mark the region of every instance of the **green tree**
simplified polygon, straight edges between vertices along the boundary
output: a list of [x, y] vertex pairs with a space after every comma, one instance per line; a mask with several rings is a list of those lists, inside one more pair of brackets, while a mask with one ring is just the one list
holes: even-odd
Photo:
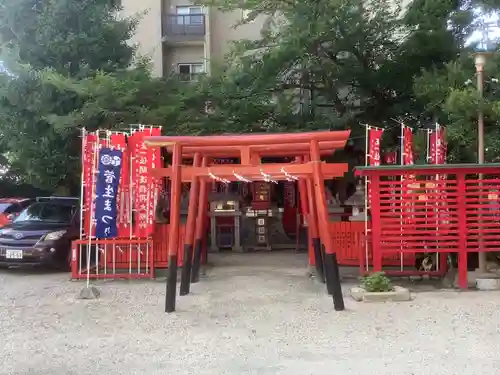
[[404, 10], [393, 1], [377, 0], [362, 1], [342, 0], [208, 0], [207, 4], [229, 11], [241, 8], [251, 11], [245, 22], [253, 22], [256, 17], [267, 17], [267, 25], [260, 40], [237, 42], [221, 73], [214, 73], [204, 84], [206, 96], [211, 99], [212, 113], [200, 119], [208, 124], [205, 129], [215, 129], [209, 123], [231, 124], [230, 129], [236, 131], [275, 131], [279, 130], [352, 128], [353, 139], [362, 139], [364, 131], [360, 124], [368, 124], [385, 127], [390, 136], [387, 146], [394, 147], [398, 141], [400, 121], [415, 128], [426, 127], [441, 117], [430, 109], [434, 100], [423, 94], [422, 89], [413, 83], [422, 76], [429, 77], [430, 72], [441, 71], [467, 50], [465, 44], [475, 25], [475, 14], [479, 6], [489, 9], [497, 9], [499, 1], [425, 0], [413, 0]]
[[[213, 97], [214, 111], [223, 117], [235, 119], [247, 129], [251, 129], [258, 120], [264, 130], [351, 127], [355, 135], [360, 135], [359, 123], [393, 127], [397, 124], [390, 118], [411, 118], [419, 115], [424, 108], [413, 95], [413, 78], [421, 69], [441, 64], [453, 58], [458, 50], [452, 31], [446, 27], [447, 18], [440, 17], [438, 10], [427, 16], [440, 26], [439, 32], [421, 29], [424, 19], [412, 8], [405, 18], [403, 10], [392, 1], [380, 0], [361, 1], [331, 0], [282, 1], [274, 0], [214, 0], [208, 3], [226, 10], [242, 8], [252, 11], [246, 22], [251, 22], [257, 17], [268, 17], [268, 26], [259, 41], [243, 41], [237, 44], [224, 76], [210, 93]], [[454, 8], [450, 5], [447, 10], [448, 15]], [[307, 110], [300, 111], [302, 102]]]
[[77, 125], [93, 128], [104, 124], [105, 115], [97, 113], [80, 123], [61, 121], [86, 107], [86, 97], [74, 91], [58, 87], [45, 79], [46, 73], [76, 80], [85, 80], [96, 75], [122, 71], [129, 67], [134, 56], [134, 48], [126, 43], [133, 33], [136, 21], [131, 19], [117, 20], [115, 16], [117, 9], [107, 0], [84, 0], [75, 2], [70, 0], [0, 0], [0, 37], [2, 45], [4, 71], [0, 75], [0, 135], [1, 148], [7, 151], [10, 171], [36, 186], [52, 190], [61, 184], [74, 191], [79, 182], [77, 178], [80, 147]]
[[[500, 9], [500, 2], [495, 1], [487, 2], [473, 2], [461, 12], [468, 12], [469, 16], [465, 18], [470, 21], [464, 28], [463, 37], [456, 39], [460, 41], [460, 52], [446, 64], [428, 69], [415, 79], [414, 90], [418, 99], [425, 104], [425, 110], [429, 118], [439, 122], [447, 127], [447, 133], [449, 141], [449, 160], [453, 162], [477, 162], [477, 131], [478, 109], [483, 110], [485, 118], [485, 161], [498, 161], [500, 154], [500, 131], [497, 120], [499, 115], [500, 100], [498, 81], [500, 74], [498, 67], [500, 57], [496, 54], [492, 54], [487, 60], [485, 71], [484, 98], [480, 97], [477, 90], [474, 60], [475, 43], [467, 42], [466, 36], [470, 36], [471, 31], [479, 27], [483, 17], [492, 12], [497, 13]], [[476, 13], [476, 18], [471, 17], [472, 13]], [[498, 46], [492, 46], [494, 51]]]

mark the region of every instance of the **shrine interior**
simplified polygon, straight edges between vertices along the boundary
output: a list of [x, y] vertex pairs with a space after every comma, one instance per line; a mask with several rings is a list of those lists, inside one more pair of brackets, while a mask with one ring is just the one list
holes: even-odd
[[[300, 209], [298, 181], [280, 181], [268, 182], [262, 181], [222, 183], [215, 181], [208, 186], [209, 222], [207, 236], [207, 248], [209, 252], [240, 252], [293, 250], [297, 252], [307, 252], [308, 248], [307, 223]], [[329, 217], [330, 221], [364, 221], [364, 184], [357, 184], [355, 179], [346, 176], [325, 182]], [[169, 223], [169, 196], [163, 196], [158, 203], [156, 223]], [[187, 221], [189, 198], [189, 183], [184, 183], [182, 188], [181, 207], [181, 225]], [[334, 159], [345, 158], [356, 159], [358, 154], [351, 146], [338, 153]], [[292, 158], [263, 158], [261, 163], [290, 163]], [[236, 164], [240, 162], [238, 158], [215, 159], [214, 164]], [[184, 159], [183, 165], [192, 165], [192, 160]]]

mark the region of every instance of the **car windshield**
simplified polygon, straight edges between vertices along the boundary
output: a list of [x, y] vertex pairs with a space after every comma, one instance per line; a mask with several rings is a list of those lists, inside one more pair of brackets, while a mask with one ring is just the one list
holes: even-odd
[[11, 203], [0, 203], [0, 213], [4, 213], [5, 211], [6, 210], [13, 204]]
[[47, 203], [36, 203], [27, 208], [16, 218], [15, 223], [35, 221], [58, 223], [69, 223], [71, 220], [76, 208], [72, 205], [59, 204], [51, 202]]

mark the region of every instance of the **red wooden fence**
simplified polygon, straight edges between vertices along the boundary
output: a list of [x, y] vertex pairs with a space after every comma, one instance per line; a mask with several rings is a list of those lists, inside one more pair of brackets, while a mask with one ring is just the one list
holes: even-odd
[[[500, 251], [500, 164], [485, 165], [451, 165], [396, 167], [360, 168], [362, 174], [369, 176], [373, 193], [372, 202], [372, 233], [374, 261], [373, 267], [374, 271], [382, 270], [384, 255], [401, 251], [405, 253], [439, 253], [440, 265], [445, 264], [448, 253], [458, 253], [459, 286], [467, 288], [467, 252], [485, 252]], [[387, 177], [400, 177], [388, 181]]]
[[[97, 246], [97, 253], [92, 250], [91, 278], [129, 278], [154, 277], [154, 269], [168, 267], [168, 243], [169, 224], [156, 224], [152, 240], [133, 240], [133, 245], [128, 245], [129, 240], [125, 239], [107, 240], [98, 241]], [[370, 242], [368, 242], [368, 255], [365, 249], [364, 222], [331, 222], [330, 226], [340, 266], [359, 266], [363, 273], [365, 269], [365, 260], [367, 256], [370, 267], [373, 259]], [[87, 270], [85, 256], [87, 241], [74, 241], [74, 253], [73, 278], [78, 279], [87, 277]], [[400, 253], [384, 255], [383, 264], [387, 266], [400, 266], [401, 262]], [[183, 259], [184, 237], [185, 227], [181, 224], [180, 231], [180, 241], [178, 247], [178, 265], [182, 267]], [[408, 266], [413, 266], [414, 262], [413, 254], [406, 254], [403, 265]], [[94, 247], [96, 243], [94, 239], [91, 243]]]
[[[365, 243], [365, 222], [331, 222], [330, 227], [334, 242], [334, 247], [337, 252], [337, 257], [339, 265], [344, 266], [359, 266], [362, 274], [366, 269], [366, 261], [368, 261], [368, 266], [373, 266], [373, 255], [370, 236]], [[384, 254], [383, 261], [383, 266], [402, 267], [413, 267], [415, 263], [415, 258], [414, 254], [397, 252], [395, 253]], [[403, 256], [403, 262], [401, 262], [401, 256]]]

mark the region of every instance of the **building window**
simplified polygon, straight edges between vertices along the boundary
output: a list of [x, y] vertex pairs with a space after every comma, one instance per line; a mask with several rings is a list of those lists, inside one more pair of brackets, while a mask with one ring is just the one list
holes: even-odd
[[194, 63], [192, 64], [178, 64], [178, 72], [182, 81], [193, 81], [197, 79], [200, 75], [201, 74], [205, 73], [205, 68], [203, 63]]
[[177, 24], [182, 25], [199, 25], [203, 24], [203, 8], [200, 6], [179, 6], [176, 8], [177, 20]]

